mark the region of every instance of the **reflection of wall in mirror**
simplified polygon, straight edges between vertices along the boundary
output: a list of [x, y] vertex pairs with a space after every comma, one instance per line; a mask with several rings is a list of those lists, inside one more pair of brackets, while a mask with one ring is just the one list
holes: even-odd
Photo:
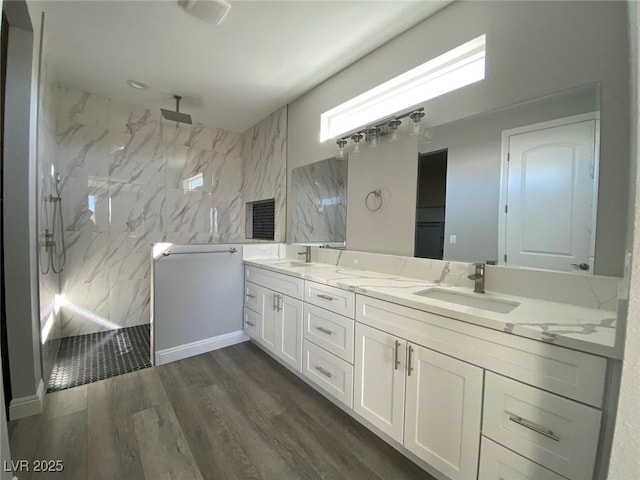
[[295, 243], [316, 242], [345, 242], [345, 234], [346, 208], [345, 202], [346, 174], [347, 163], [345, 159], [331, 158], [306, 166], [297, 168], [292, 171], [291, 186], [293, 212], [291, 216], [290, 234], [291, 242]]
[[[434, 151], [449, 148], [447, 179], [446, 224], [445, 238], [456, 234], [456, 244], [445, 242], [444, 259], [473, 262], [498, 259], [498, 228], [502, 132], [508, 129], [588, 112], [599, 109], [596, 85], [572, 90], [565, 93], [480, 116], [432, 128], [430, 143], [421, 145], [421, 152]], [[604, 241], [608, 232], [598, 232], [600, 241]]]

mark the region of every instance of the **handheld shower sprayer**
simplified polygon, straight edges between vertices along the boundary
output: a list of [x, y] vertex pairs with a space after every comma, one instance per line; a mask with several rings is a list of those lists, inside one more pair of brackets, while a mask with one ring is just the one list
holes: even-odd
[[[45, 231], [44, 246], [46, 253], [46, 264], [42, 270], [43, 274], [47, 274], [51, 271], [56, 274], [62, 272], [66, 263], [66, 246], [64, 238], [64, 225], [62, 208], [61, 181], [60, 173], [55, 175], [55, 195], [50, 194], [46, 197], [46, 201], [53, 204], [52, 212], [52, 216], [49, 218], [47, 205], [44, 205], [44, 213], [46, 226]], [[51, 225], [48, 224], [51, 219]]]

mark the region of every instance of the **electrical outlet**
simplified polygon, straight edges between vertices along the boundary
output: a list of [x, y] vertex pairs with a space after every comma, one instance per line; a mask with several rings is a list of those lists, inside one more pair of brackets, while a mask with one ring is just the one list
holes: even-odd
[[456, 235], [450, 235], [449, 242], [451, 244], [456, 244], [457, 240], [457, 239]]

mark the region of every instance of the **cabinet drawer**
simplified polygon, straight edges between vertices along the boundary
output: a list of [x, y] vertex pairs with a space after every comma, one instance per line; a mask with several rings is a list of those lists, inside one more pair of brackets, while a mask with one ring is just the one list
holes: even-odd
[[244, 307], [244, 332], [252, 338], [257, 339], [259, 338], [260, 315], [251, 309]]
[[480, 463], [480, 468], [478, 478], [480, 480], [565, 480], [564, 478], [517, 454], [507, 449], [485, 437], [482, 437]]
[[244, 305], [248, 308], [259, 314], [263, 313], [262, 312], [262, 305], [260, 293], [260, 287], [250, 282], [245, 282], [245, 290]]
[[343, 316], [333, 313], [321, 308], [305, 303], [304, 306], [304, 338], [323, 348], [331, 353], [352, 364], [354, 360], [354, 321]]
[[308, 378], [321, 389], [334, 397], [351, 408], [353, 404], [353, 366], [306, 340], [304, 340], [303, 353], [303, 375]]
[[601, 415], [601, 411], [489, 372], [486, 372], [483, 421], [483, 434], [510, 449], [568, 478], [579, 480], [592, 478], [598, 443]]
[[337, 288], [309, 281], [305, 281], [304, 296], [304, 301], [310, 303], [350, 318], [354, 318], [355, 310], [355, 293]]
[[303, 299], [303, 287], [304, 281], [300, 278], [270, 271], [252, 266], [245, 266], [245, 280], [268, 288], [287, 295], [297, 299]]
[[415, 343], [509, 377], [597, 407], [602, 406], [607, 359], [596, 356], [513, 335], [434, 314], [357, 294], [356, 299], [356, 320], [399, 337], [412, 339]]

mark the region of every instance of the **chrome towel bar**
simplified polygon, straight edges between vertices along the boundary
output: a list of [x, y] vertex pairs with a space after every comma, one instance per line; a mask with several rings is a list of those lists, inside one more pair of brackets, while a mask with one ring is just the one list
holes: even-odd
[[223, 250], [201, 251], [194, 252], [188, 251], [190, 252], [173, 252], [170, 250], [168, 250], [162, 253], [163, 256], [177, 255], [196, 254], [222, 253], [230, 253], [232, 254], [237, 252], [237, 249], [233, 247], [229, 248], [231, 249]]

